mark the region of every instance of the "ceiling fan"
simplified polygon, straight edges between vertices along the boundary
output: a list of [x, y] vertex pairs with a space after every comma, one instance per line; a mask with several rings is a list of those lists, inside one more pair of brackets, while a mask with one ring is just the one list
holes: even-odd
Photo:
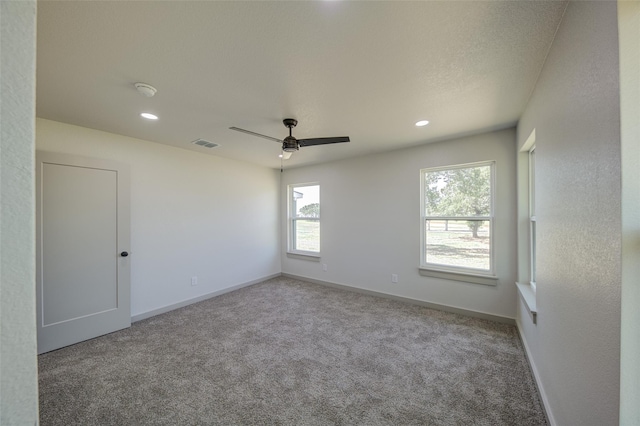
[[282, 144], [282, 158], [286, 159], [290, 158], [291, 154], [296, 151], [301, 147], [313, 146], [320, 145], [347, 142], [351, 141], [348, 136], [340, 137], [311, 138], [309, 139], [297, 139], [292, 136], [292, 128], [297, 126], [298, 121], [295, 119], [287, 118], [283, 120], [283, 124], [289, 129], [289, 136], [285, 137], [283, 140], [257, 133], [247, 130], [235, 127], [230, 127], [229, 129], [241, 132], [255, 136], [271, 140]]

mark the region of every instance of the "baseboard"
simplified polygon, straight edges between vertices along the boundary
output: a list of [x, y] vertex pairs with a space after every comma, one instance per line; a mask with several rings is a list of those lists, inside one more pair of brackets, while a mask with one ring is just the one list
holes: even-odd
[[501, 316], [482, 312], [474, 311], [456, 307], [428, 302], [390, 294], [351, 286], [343, 284], [340, 284], [292, 274], [282, 273], [282, 276], [340, 289], [398, 301], [426, 307], [432, 309], [454, 313], [470, 317], [478, 318], [511, 325], [515, 325], [515, 319]]
[[177, 309], [224, 294], [230, 292], [246, 287], [274, 278], [281, 276], [281, 273], [274, 274], [229, 287], [199, 296], [194, 298], [188, 299], [145, 312], [132, 316], [130, 321], [133, 323], [139, 321]]
[[516, 321], [512, 318], [476, 311], [404, 297], [342, 284], [316, 279], [309, 277], [285, 273], [278, 273], [260, 278], [232, 286], [196, 297], [158, 308], [135, 315], [130, 318], [132, 323], [156, 316], [179, 308], [246, 287], [274, 278], [281, 276], [313, 283], [326, 286], [373, 296], [380, 297], [426, 307], [428, 308], [501, 323], [515, 325]]
[[548, 398], [545, 392], [537, 369], [531, 355], [529, 347], [522, 331], [520, 322], [516, 318], [516, 325], [519, 335], [521, 341], [525, 350], [525, 355], [531, 371], [543, 405], [543, 410], [550, 426], [556, 426], [557, 424], [552, 414], [552, 413]]

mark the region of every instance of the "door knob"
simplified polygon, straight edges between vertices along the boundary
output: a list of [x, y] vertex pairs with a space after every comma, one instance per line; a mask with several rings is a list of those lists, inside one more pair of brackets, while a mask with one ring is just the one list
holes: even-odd
[[124, 251], [120, 253], [121, 257], [126, 257], [130, 254], [126, 251]]

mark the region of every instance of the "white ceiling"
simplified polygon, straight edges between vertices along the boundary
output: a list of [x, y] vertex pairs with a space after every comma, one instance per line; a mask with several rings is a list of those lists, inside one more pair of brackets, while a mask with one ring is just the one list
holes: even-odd
[[[163, 1], [39, 1], [38, 6], [37, 116], [276, 168], [280, 166], [278, 143], [229, 130], [232, 125], [281, 139], [288, 134], [281, 119], [291, 117], [300, 120], [292, 135], [301, 138], [350, 136], [352, 142], [303, 148], [284, 163], [287, 168], [412, 146], [461, 135], [515, 125], [534, 86], [566, 4], [548, 1], [385, 1], [370, 2], [328, 1], [273, 2]], [[148, 99], [135, 91], [134, 82], [146, 82], [158, 88], [157, 96]], [[199, 137], [221, 145], [209, 150], [189, 144]], [[161, 117], [154, 123], [138, 117], [145, 110]], [[413, 126], [420, 119], [431, 120], [426, 128]]]

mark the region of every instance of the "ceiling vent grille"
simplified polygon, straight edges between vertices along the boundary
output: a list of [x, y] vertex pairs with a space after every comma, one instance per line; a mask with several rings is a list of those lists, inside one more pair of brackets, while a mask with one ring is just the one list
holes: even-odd
[[203, 139], [198, 139], [191, 142], [193, 144], [207, 148], [214, 148], [220, 145], [217, 144]]

